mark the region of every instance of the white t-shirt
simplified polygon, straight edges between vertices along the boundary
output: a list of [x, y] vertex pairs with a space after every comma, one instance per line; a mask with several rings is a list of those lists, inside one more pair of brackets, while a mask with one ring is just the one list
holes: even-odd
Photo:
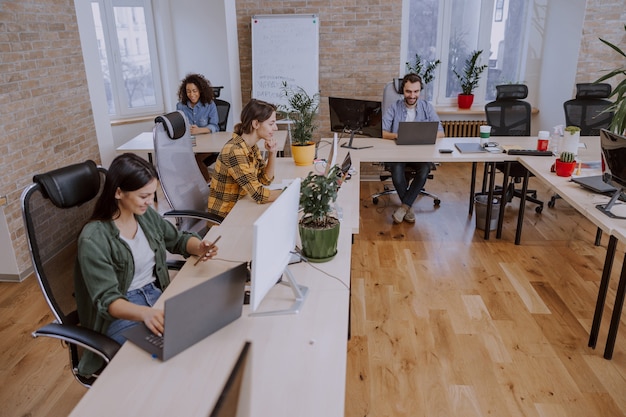
[[412, 122], [415, 120], [416, 116], [416, 107], [407, 108], [407, 111], [406, 122]]
[[155, 254], [150, 247], [147, 239], [140, 225], [138, 225], [137, 233], [133, 239], [129, 239], [121, 236], [124, 241], [128, 244], [131, 250], [134, 261], [135, 267], [133, 279], [128, 291], [134, 290], [142, 287], [156, 280], [154, 275], [155, 259]]

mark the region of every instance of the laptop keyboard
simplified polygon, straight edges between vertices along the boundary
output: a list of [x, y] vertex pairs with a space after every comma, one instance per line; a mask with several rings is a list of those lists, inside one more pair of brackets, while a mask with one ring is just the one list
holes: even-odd
[[163, 336], [159, 336], [152, 334], [145, 336], [145, 340], [152, 344], [153, 345], [159, 348], [163, 348], [164, 342]]

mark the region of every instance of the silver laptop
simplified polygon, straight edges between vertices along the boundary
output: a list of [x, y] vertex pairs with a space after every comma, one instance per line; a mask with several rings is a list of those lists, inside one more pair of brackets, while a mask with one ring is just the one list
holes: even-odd
[[427, 121], [421, 122], [399, 122], [396, 143], [398, 145], [431, 145], [436, 143], [439, 122]]
[[600, 194], [613, 194], [617, 189], [611, 185], [604, 182], [601, 175], [594, 175], [596, 176], [578, 177], [572, 177], [571, 181], [576, 183], [593, 192]]
[[142, 323], [126, 330], [123, 334], [127, 339], [156, 357], [164, 361], [174, 356], [237, 319], [242, 313], [245, 283], [248, 271], [246, 264], [243, 263], [164, 301], [164, 322], [165, 330], [162, 337], [156, 336]]

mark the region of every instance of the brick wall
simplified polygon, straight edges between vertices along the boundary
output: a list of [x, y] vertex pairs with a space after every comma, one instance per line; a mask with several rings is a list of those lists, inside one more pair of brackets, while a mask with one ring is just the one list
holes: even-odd
[[[626, 46], [626, 32], [624, 28], [626, 21], [626, 0], [587, 0], [586, 11], [582, 31], [582, 40], [577, 69], [576, 83], [593, 82], [608, 71], [624, 65], [624, 60], [617, 53], [597, 39], [602, 38], [618, 46], [623, 50]], [[617, 81], [611, 80], [611, 84], [615, 86]]]
[[269, 0], [262, 2], [251, 0], [238, 0], [236, 4], [237, 12], [241, 70], [242, 98], [243, 103], [247, 103], [251, 96], [251, 35], [250, 20], [254, 14], [318, 14], [320, 21], [320, 64], [319, 83], [321, 92], [320, 125], [317, 135], [327, 136], [330, 131], [327, 100], [328, 96], [335, 96], [374, 100], [380, 99], [384, 85], [394, 77], [398, 77], [402, 0], [332, 0], [328, 1], [316, 0]]
[[19, 271], [24, 272], [30, 268], [30, 260], [22, 222], [19, 198], [23, 189], [32, 182], [33, 174], [87, 159], [100, 160], [82, 55], [74, 4], [72, 0], [31, 1], [27, 0], [2, 0], [0, 4], [0, 106], [2, 117], [2, 132], [0, 138], [0, 164], [2, 171], [0, 183], [0, 195], [8, 195], [8, 205], [3, 208], [11, 235]]

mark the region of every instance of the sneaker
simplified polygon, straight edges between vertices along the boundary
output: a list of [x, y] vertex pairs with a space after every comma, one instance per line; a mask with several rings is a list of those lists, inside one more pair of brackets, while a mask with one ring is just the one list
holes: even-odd
[[402, 222], [404, 219], [407, 212], [405, 208], [401, 206], [393, 213], [393, 219], [394, 223], [398, 224]]
[[410, 209], [406, 211], [406, 213], [403, 220], [409, 223], [415, 223], [416, 220], [415, 215], [415, 214], [412, 209]]

